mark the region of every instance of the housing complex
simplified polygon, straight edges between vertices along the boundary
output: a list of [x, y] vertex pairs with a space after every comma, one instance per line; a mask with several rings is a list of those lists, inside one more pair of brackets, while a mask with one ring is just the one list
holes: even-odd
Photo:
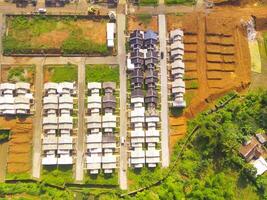
[[160, 142], [160, 137], [159, 124], [160, 122], [158, 110], [159, 105], [158, 90], [158, 66], [157, 68], [158, 60], [158, 52], [157, 48], [158, 42], [158, 34], [150, 30], [144, 32], [139, 30], [135, 30], [130, 35], [129, 41], [131, 50], [130, 54], [127, 60], [127, 66], [129, 73], [129, 77], [131, 93], [130, 98], [130, 108], [131, 110], [129, 114], [130, 122], [130, 144], [131, 148], [129, 160], [129, 165], [135, 168], [143, 168], [146, 163], [148, 167], [156, 167], [156, 165], [160, 163], [160, 151], [157, 146]]
[[116, 83], [112, 82], [106, 82], [102, 83], [98, 82], [89, 82], [87, 86], [88, 90], [87, 107], [88, 111], [86, 120], [87, 128], [87, 137], [86, 141], [87, 145], [86, 158], [86, 168], [90, 174], [96, 174], [100, 173], [101, 168], [105, 174], [109, 174], [114, 172], [117, 167], [117, 157], [115, 153], [117, 146], [116, 138], [115, 134], [115, 130], [117, 126], [117, 119], [115, 114], [116, 106], [116, 99], [114, 95], [116, 88]]
[[74, 143], [73, 130], [73, 119], [72, 115], [73, 111], [73, 98], [76, 94], [76, 87], [75, 83], [71, 82], [62, 82], [60, 83], [48, 82], [44, 84], [43, 111], [43, 125], [42, 148], [43, 152], [42, 165], [69, 165], [73, 164]]

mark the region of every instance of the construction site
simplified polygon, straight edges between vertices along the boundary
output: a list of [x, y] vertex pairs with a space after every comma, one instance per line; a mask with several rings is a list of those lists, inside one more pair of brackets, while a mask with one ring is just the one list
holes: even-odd
[[[188, 105], [178, 117], [170, 116], [170, 142], [172, 147], [176, 142], [180, 138], [186, 133], [186, 121], [210, 106], [213, 101], [230, 91], [234, 90], [240, 92], [247, 90], [251, 82], [251, 66], [250, 53], [248, 43], [246, 22], [253, 18], [255, 22], [256, 31], [266, 29], [266, 17], [263, 17], [266, 11], [259, 9], [246, 9], [238, 13], [238, 8], [227, 9], [221, 8], [217, 8], [217, 12], [211, 12], [207, 14], [197, 12], [181, 16], [171, 15], [167, 16], [167, 27], [168, 31], [178, 28], [184, 30], [184, 52], [185, 74], [184, 78], [186, 90], [185, 99]], [[238, 14], [232, 15], [233, 12]]]

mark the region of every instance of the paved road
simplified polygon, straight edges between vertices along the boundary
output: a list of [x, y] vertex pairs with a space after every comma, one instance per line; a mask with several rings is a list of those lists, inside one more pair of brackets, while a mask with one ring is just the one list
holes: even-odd
[[84, 129], [85, 121], [85, 100], [84, 102], [85, 96], [85, 62], [86, 58], [82, 58], [80, 63], [78, 66], [78, 108], [79, 112], [78, 117], [78, 129], [77, 142], [76, 147], [77, 145], [76, 169], [75, 178], [77, 182], [81, 182], [83, 180], [84, 174], [84, 156], [85, 136], [85, 127]]
[[8, 147], [8, 142], [6, 142], [1, 144], [0, 145], [0, 182], [4, 182], [5, 181], [6, 169], [7, 163]]
[[[124, 14], [118, 14], [117, 22], [118, 26], [118, 60], [120, 68], [120, 136], [126, 138], [127, 138], [127, 122], [126, 101], [127, 97], [126, 94], [127, 90], [126, 85], [127, 87], [126, 80], [126, 55], [125, 42], [126, 42], [124, 33], [125, 29], [126, 22], [126, 18]], [[120, 187], [122, 190], [126, 190], [128, 188], [127, 183], [127, 145], [120, 145], [120, 160], [119, 183]]]
[[[42, 62], [44, 57], [17, 57], [3, 56], [3, 58], [1, 62], [3, 64], [20, 64], [18, 63], [27, 64], [35, 64], [37, 65]], [[46, 57], [46, 59], [44, 65], [53, 64], [57, 63], [58, 64], [65, 64], [70, 63], [77, 64], [81, 63], [82, 59], [81, 57]], [[87, 57], [86, 60], [86, 64], [118, 64], [118, 62], [117, 57], [113, 56], [109, 56], [105, 57]]]
[[43, 59], [43, 61], [36, 65], [35, 84], [35, 89], [34, 93], [35, 101], [35, 113], [34, 122], [33, 127], [34, 125], [33, 142], [33, 155], [32, 172], [32, 176], [35, 178], [40, 178], [41, 162], [41, 154], [42, 156], [41, 149], [41, 144], [42, 124], [42, 106], [43, 86], [43, 65], [45, 61], [45, 59]]
[[166, 22], [165, 15], [159, 15], [159, 32], [160, 48], [160, 52], [164, 52], [164, 58], [160, 60], [160, 67], [161, 79], [160, 77], [161, 83], [161, 125], [162, 133], [161, 138], [162, 166], [164, 167], [168, 167], [169, 165], [169, 141], [168, 120], [168, 90], [167, 83], [168, 85], [167, 68], [167, 62], [166, 58], [167, 54], [166, 47]]

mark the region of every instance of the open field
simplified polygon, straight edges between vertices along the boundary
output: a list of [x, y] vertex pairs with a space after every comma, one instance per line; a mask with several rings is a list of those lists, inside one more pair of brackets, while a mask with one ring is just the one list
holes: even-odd
[[[189, 15], [179, 16], [172, 15], [167, 18], [168, 31], [177, 28], [182, 28], [184, 32], [185, 56], [184, 54], [185, 70], [185, 77], [186, 91], [185, 98], [187, 102], [187, 107], [184, 111], [176, 120], [172, 116], [170, 119], [171, 144], [174, 144], [176, 140], [186, 129], [186, 120], [191, 118], [203, 110], [208, 107], [209, 103], [226, 93], [232, 90], [237, 90], [239, 91], [244, 89], [250, 84], [250, 57], [248, 45], [246, 38], [240, 24], [240, 18], [222, 13], [213, 13], [207, 16], [198, 13], [188, 14]], [[178, 123], [179, 124], [178, 129], [174, 130]]]
[[32, 17], [16, 16], [16, 17], [7, 17], [7, 31], [3, 41], [4, 53], [11, 53], [25, 54], [34, 53], [47, 53], [78, 54], [107, 55], [109, 54], [106, 44], [106, 25], [107, 21], [105, 20], [96, 21], [84, 19], [77, 19], [73, 17], [66, 17], [38, 16]]
[[120, 77], [119, 76], [119, 68], [118, 66], [106, 65], [86, 65], [86, 82], [116, 82], [118, 86]]
[[68, 65], [48, 65], [44, 67], [44, 82], [63, 82], [65, 81], [70, 82], [77, 81], [78, 77], [78, 70], [76, 65], [66, 64]]
[[137, 29], [146, 31], [150, 29], [156, 32], [158, 32], [158, 17], [153, 15], [154, 16], [147, 14], [141, 14], [139, 15], [128, 15], [127, 18], [127, 28], [128, 32], [131, 32]]
[[34, 80], [35, 68], [32, 64], [32, 66], [26, 65], [20, 65], [14, 66], [6, 65], [2, 65], [1, 72], [1, 82], [16, 82], [20, 81], [25, 82], [29, 82], [30, 84], [34, 84]]

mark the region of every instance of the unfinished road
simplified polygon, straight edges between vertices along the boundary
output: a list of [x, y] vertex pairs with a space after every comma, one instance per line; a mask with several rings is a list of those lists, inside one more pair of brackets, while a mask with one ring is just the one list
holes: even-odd
[[36, 66], [36, 72], [35, 77], [36, 75], [35, 82], [35, 96], [34, 94], [35, 100], [35, 113], [34, 122], [33, 127], [34, 125], [33, 142], [33, 149], [32, 176], [35, 178], [40, 178], [41, 164], [41, 155], [42, 157], [41, 149], [41, 145], [42, 125], [42, 112], [43, 114], [42, 107], [43, 86], [43, 67], [45, 60], [45, 58], [42, 59], [44, 60], [37, 65]]
[[166, 51], [167, 46], [166, 39], [167, 34], [166, 33], [166, 20], [165, 15], [159, 15], [158, 19], [159, 27], [159, 34], [160, 48], [160, 52], [163, 52], [164, 56], [160, 61], [160, 71], [161, 77], [160, 75], [161, 85], [161, 131], [162, 129], [161, 135], [162, 165], [164, 167], [168, 167], [169, 165], [169, 145], [168, 116], [168, 85], [167, 87], [168, 82], [167, 63], [167, 58], [166, 60], [167, 53], [167, 49]]
[[[118, 14], [117, 22], [118, 26], [118, 61], [120, 69], [120, 137], [128, 138], [127, 137], [127, 115], [126, 108], [127, 90], [126, 85], [127, 87], [126, 80], [126, 53], [125, 44], [126, 42], [124, 32], [125, 34], [126, 18], [124, 14]], [[119, 180], [120, 189], [125, 190], [128, 188], [127, 181], [127, 146], [124, 142], [124, 145], [120, 144], [120, 157]]]
[[86, 58], [81, 58], [81, 62], [78, 65], [78, 111], [79, 109], [78, 116], [78, 129], [77, 142], [77, 146], [76, 169], [75, 178], [77, 182], [81, 182], [83, 181], [84, 173], [84, 156], [85, 136], [85, 127], [84, 129], [85, 121], [85, 62]]

